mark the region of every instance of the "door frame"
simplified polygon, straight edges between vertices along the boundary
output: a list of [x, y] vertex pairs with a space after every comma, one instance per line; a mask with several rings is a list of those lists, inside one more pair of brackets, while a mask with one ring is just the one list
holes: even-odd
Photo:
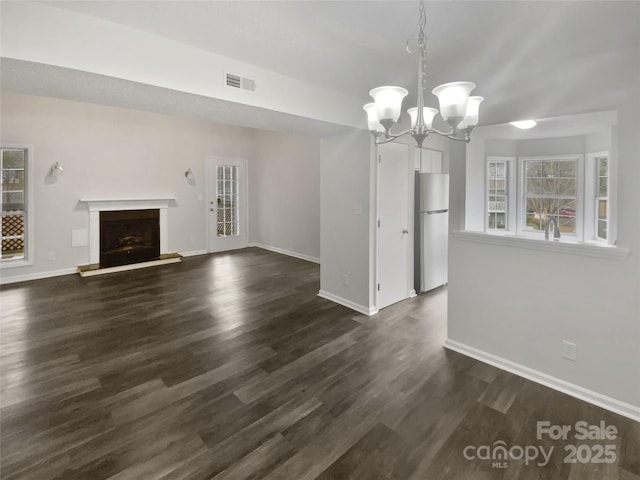
[[242, 244], [242, 248], [248, 247], [249, 243], [249, 196], [248, 179], [249, 175], [247, 158], [211, 155], [205, 155], [205, 207], [204, 211], [206, 218], [205, 244], [207, 247], [207, 252], [210, 253], [225, 251], [225, 249], [215, 249], [215, 243], [212, 239], [211, 232], [214, 227], [212, 217], [210, 214], [210, 201], [215, 201], [217, 184], [210, 182], [214, 167], [218, 164], [224, 164], [224, 162], [230, 162], [241, 163], [244, 171], [244, 177], [241, 187], [245, 191], [244, 200], [240, 205], [241, 216], [240, 227], [242, 231], [246, 232]]
[[[414, 231], [415, 227], [414, 222], [415, 169], [413, 152], [414, 153], [413, 145], [400, 141], [394, 141], [393, 143], [404, 145], [407, 149], [406, 163], [408, 179], [408, 195], [407, 224], [409, 232], [407, 242], [407, 256], [406, 260], [407, 268], [407, 276], [406, 280], [407, 298], [411, 298], [417, 295], [413, 287], [414, 271]], [[375, 221], [374, 225], [375, 233], [375, 275], [374, 288], [375, 308], [376, 312], [380, 310], [379, 294], [378, 285], [380, 282], [380, 231], [378, 224], [380, 217], [380, 162], [381, 154], [379, 145], [375, 145]]]

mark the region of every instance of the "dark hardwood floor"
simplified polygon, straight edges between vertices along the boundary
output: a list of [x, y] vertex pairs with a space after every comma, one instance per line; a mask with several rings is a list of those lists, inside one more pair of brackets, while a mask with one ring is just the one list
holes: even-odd
[[[183, 263], [89, 278], [68, 276], [5, 286], [1, 290], [1, 479], [15, 479], [146, 479], [309, 480], [349, 479], [378, 480], [501, 479], [640, 480], [640, 424], [442, 348], [445, 337], [446, 290], [440, 289], [390, 307], [369, 318], [318, 297], [319, 265], [253, 248], [232, 253], [188, 258]], [[577, 440], [572, 433], [567, 440], [536, 439], [536, 421], [572, 426], [579, 421], [616, 426], [618, 434], [614, 440]], [[593, 460], [601, 443], [616, 455], [611, 463], [564, 463], [573, 445], [584, 459]], [[502, 444], [512, 453], [504, 463], [481, 459], [498, 451]], [[517, 457], [530, 445], [539, 457], [531, 462]], [[544, 467], [539, 449], [555, 448]]]

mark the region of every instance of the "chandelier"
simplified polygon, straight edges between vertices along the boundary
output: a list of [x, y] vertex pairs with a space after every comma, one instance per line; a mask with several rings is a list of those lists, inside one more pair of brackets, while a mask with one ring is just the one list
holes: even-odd
[[[419, 9], [419, 34], [408, 38], [406, 48], [408, 53], [412, 53], [416, 47], [419, 54], [417, 107], [407, 109], [411, 119], [411, 129], [400, 133], [391, 133], [390, 128], [397, 122], [401, 112], [402, 101], [409, 91], [401, 87], [393, 86], [385, 86], [372, 89], [369, 93], [375, 102], [366, 104], [363, 108], [367, 114], [369, 131], [376, 137], [376, 144], [386, 143], [404, 135], [411, 135], [420, 148], [427, 135], [433, 133], [459, 141], [469, 142], [472, 129], [478, 124], [479, 105], [485, 98], [478, 96], [469, 96], [476, 84], [469, 82], [454, 82], [441, 85], [433, 89], [432, 93], [438, 97], [440, 110], [424, 106], [424, 93], [426, 86], [426, 37], [424, 31], [426, 24], [424, 1], [420, 0]], [[450, 131], [441, 131], [433, 128], [433, 121], [438, 112], [451, 127]], [[410, 45], [412, 39], [417, 39], [417, 46], [412, 49]]]

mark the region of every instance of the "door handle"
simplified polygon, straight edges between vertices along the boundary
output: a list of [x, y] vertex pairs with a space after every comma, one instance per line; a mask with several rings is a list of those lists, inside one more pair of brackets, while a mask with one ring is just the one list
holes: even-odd
[[408, 234], [409, 232], [408, 230], [404, 229], [402, 231], [403, 234]]

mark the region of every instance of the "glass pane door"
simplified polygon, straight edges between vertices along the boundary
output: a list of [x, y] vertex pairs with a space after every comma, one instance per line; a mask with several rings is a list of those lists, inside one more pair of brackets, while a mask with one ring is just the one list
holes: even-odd
[[209, 251], [214, 252], [244, 248], [248, 246], [248, 217], [246, 197], [246, 160], [242, 159], [217, 157], [207, 157], [207, 196]]
[[240, 232], [240, 192], [239, 167], [228, 165], [219, 165], [216, 167], [217, 177], [217, 192], [216, 196], [217, 212], [217, 236], [222, 237], [237, 236]]

